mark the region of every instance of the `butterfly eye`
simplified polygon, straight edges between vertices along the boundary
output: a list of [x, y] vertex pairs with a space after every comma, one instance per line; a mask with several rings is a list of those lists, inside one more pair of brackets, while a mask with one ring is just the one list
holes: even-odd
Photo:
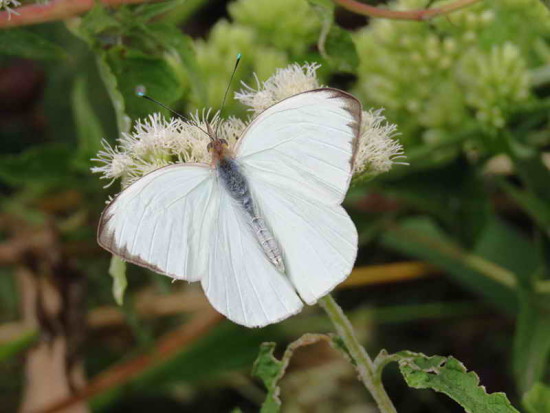
[[212, 149], [212, 142], [209, 142], [207, 146], [207, 150], [209, 153]]

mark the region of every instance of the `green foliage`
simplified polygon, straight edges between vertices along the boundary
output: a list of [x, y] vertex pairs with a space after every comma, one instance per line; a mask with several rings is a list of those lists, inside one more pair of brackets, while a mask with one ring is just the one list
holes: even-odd
[[[285, 53], [272, 47], [262, 45], [258, 40], [255, 32], [252, 28], [236, 24], [232, 24], [222, 20], [212, 28], [207, 41], [197, 40], [195, 44], [197, 66], [201, 77], [201, 81], [206, 89], [206, 100], [198, 102], [198, 96], [193, 95], [193, 106], [198, 107], [212, 107], [217, 108], [221, 103], [233, 67], [233, 63], [238, 53], [243, 53], [240, 69], [236, 74], [234, 82], [235, 86], [242, 80], [250, 81], [251, 73], [255, 72], [259, 78], [265, 80], [276, 68], [284, 66], [289, 62]], [[231, 111], [231, 102], [228, 102], [228, 107]]]
[[124, 48], [114, 47], [107, 52], [106, 60], [117, 80], [117, 86], [125, 99], [127, 115], [134, 119], [142, 118], [159, 109], [150, 102], [136, 95], [135, 90], [137, 86], [143, 85], [151, 96], [167, 105], [172, 105], [181, 95], [183, 91], [177, 76], [165, 59], [160, 57], [150, 56], [142, 52]]
[[[403, 134], [403, 140], [410, 145], [421, 142], [430, 143], [449, 139], [456, 131], [473, 124], [480, 125], [490, 136], [505, 125], [506, 116], [519, 108], [526, 101], [534, 98], [529, 83], [529, 68], [535, 68], [547, 60], [549, 50], [546, 42], [550, 35], [549, 12], [536, 0], [483, 1], [449, 16], [435, 19], [432, 24], [384, 20], [375, 20], [355, 35], [360, 62], [357, 91], [369, 104], [386, 107], [389, 119], [398, 123]], [[402, 0], [392, 4], [394, 8], [423, 8], [426, 3], [419, 0]]]
[[284, 363], [276, 358], [275, 359], [274, 352], [277, 343], [263, 343], [261, 344], [258, 356], [254, 364], [252, 372], [254, 376], [259, 377], [263, 382], [268, 391], [267, 395], [261, 410], [264, 413], [271, 413], [280, 411], [281, 402], [278, 396], [279, 394], [278, 382], [284, 373]]
[[8, 55], [31, 59], [38, 59], [53, 60], [65, 58], [67, 56], [65, 52], [61, 47], [39, 35], [27, 30], [19, 29], [12, 29], [8, 30], [0, 30], [0, 55]]
[[72, 152], [70, 148], [65, 145], [57, 144], [43, 144], [45, 145], [33, 147], [18, 155], [3, 155], [0, 161], [0, 180], [11, 186], [42, 187], [46, 186], [50, 187], [62, 185], [72, 176]]
[[[356, 185], [348, 204], [369, 254], [360, 254], [361, 264], [395, 259], [403, 256], [428, 262], [443, 270], [454, 282], [477, 295], [479, 309], [489, 303], [511, 320], [515, 316], [514, 348], [510, 358], [516, 385], [527, 413], [550, 412], [550, 391], [546, 383], [550, 345], [550, 313], [548, 287], [550, 272], [550, 174], [547, 164], [549, 127], [548, 108], [550, 13], [539, 0], [486, 0], [458, 12], [423, 23], [374, 19], [354, 33], [335, 23], [335, 6], [331, 0], [238, 0], [228, 3], [229, 20], [221, 19], [208, 28], [192, 14], [203, 0], [173, 0], [110, 9], [98, 3], [89, 13], [54, 27], [0, 30], [0, 55], [37, 59], [48, 80], [48, 93], [29, 119], [41, 119], [46, 108], [45, 131], [34, 140], [17, 130], [13, 134], [23, 150], [0, 153], [0, 180], [11, 197], [2, 203], [3, 213], [33, 222], [46, 223], [45, 216], [61, 229], [64, 245], [77, 238], [93, 250], [96, 242], [91, 222], [99, 215], [106, 194], [87, 185], [83, 173], [105, 134], [113, 138], [129, 131], [136, 119], [164, 109], [135, 96], [135, 86], [145, 86], [149, 95], [177, 109], [219, 108], [237, 52], [244, 55], [233, 85], [237, 89], [241, 80], [255, 87], [254, 71], [260, 82], [288, 63], [320, 62], [323, 84], [355, 89], [366, 109], [385, 107], [387, 116], [399, 126], [410, 166]], [[226, 374], [248, 368], [258, 345], [265, 340], [288, 339], [296, 334], [272, 329], [246, 330], [225, 323], [190, 348], [135, 375], [128, 387], [116, 386], [95, 399], [96, 406], [104, 406], [127, 393], [179, 392], [183, 383], [199, 386], [208, 379], [222, 384]], [[502, 393], [487, 394], [476, 376], [455, 359], [407, 352], [392, 356], [409, 386], [445, 393], [470, 412], [516, 412]], [[280, 360], [274, 357], [275, 344], [262, 344], [253, 373], [265, 383], [267, 397], [261, 411], [280, 411], [279, 384], [295, 348], [320, 337], [306, 336], [291, 345]], [[90, 306], [110, 303], [109, 284], [104, 282], [107, 264], [96, 257], [72, 257], [97, 289], [90, 288]], [[152, 344], [154, 337], [182, 322], [179, 316], [149, 322], [133, 312], [126, 317], [133, 336], [141, 346]], [[83, 194], [87, 205], [53, 216], [34, 206], [38, 197], [59, 189]], [[136, 292], [127, 286], [125, 262], [113, 256], [108, 271], [112, 278], [111, 294], [121, 306], [126, 292], [131, 303]], [[396, 318], [413, 322], [424, 312], [441, 315], [441, 308], [459, 309], [444, 301], [440, 307], [420, 301], [413, 286], [412, 303], [397, 309], [408, 314]], [[13, 358], [31, 344], [36, 336], [28, 335], [0, 347], [1, 360]], [[396, 201], [396, 209], [374, 213], [363, 206], [366, 194]], [[488, 161], [498, 154], [506, 154], [513, 175], [495, 178]], [[205, 30], [205, 36], [190, 38], [176, 23], [186, 20]], [[63, 98], [71, 102], [60, 116], [66, 128], [47, 118]], [[426, 8], [426, 0], [397, 0], [389, 8]], [[127, 356], [119, 350], [97, 365], [104, 367]], [[243, 113], [229, 98], [227, 113]], [[370, 312], [379, 324], [384, 318], [384, 310]], [[67, 28], [80, 39], [68, 46]], [[135, 285], [143, 288], [150, 278], [136, 277]], [[70, 224], [85, 216], [88, 227]], [[502, 375], [507, 373], [504, 364], [493, 368]], [[378, 341], [393, 340], [381, 330]], [[70, 90], [50, 92], [62, 83]], [[9, 125], [19, 120], [8, 111]], [[497, 346], [508, 352], [506, 339]], [[64, 69], [53, 67], [62, 58]], [[476, 307], [463, 313], [472, 317]], [[369, 290], [374, 298], [382, 293]]]
[[93, 109], [90, 102], [87, 89], [88, 83], [84, 77], [78, 77], [74, 83], [72, 96], [72, 106], [78, 140], [78, 158], [85, 166], [89, 166], [90, 161], [101, 148], [101, 139], [105, 136], [103, 130], [101, 123]]
[[10, 359], [14, 356], [19, 354], [26, 350], [36, 342], [37, 338], [37, 331], [32, 329], [28, 330], [15, 339], [9, 342], [0, 345], [0, 362]]
[[127, 287], [126, 270], [126, 263], [122, 259], [117, 256], [113, 255], [110, 264], [109, 269], [109, 273], [113, 279], [113, 296], [115, 300], [118, 305], [123, 305], [124, 297], [124, 293]]
[[546, 372], [550, 353], [550, 307], [548, 295], [539, 294], [532, 290], [532, 288], [520, 286], [520, 311], [518, 316], [514, 346], [514, 351], [513, 366], [516, 379], [520, 392], [524, 392], [531, 388], [536, 382], [542, 380]]
[[280, 361], [273, 355], [277, 344], [270, 342], [261, 344], [258, 356], [253, 366], [252, 374], [262, 380], [268, 392], [261, 408], [261, 413], [276, 413], [280, 411], [281, 406], [279, 382], [283, 377], [294, 353], [299, 347], [310, 345], [317, 342], [322, 341], [328, 342], [332, 347], [347, 354], [339, 340], [335, 340], [329, 336], [316, 334], [305, 334], [289, 345]]
[[334, 70], [353, 73], [356, 69], [359, 63], [357, 52], [350, 33], [336, 25], [334, 18], [335, 6], [333, 2], [329, 0], [309, 0], [311, 7], [319, 15], [322, 25], [317, 44], [320, 54], [330, 65]]
[[541, 383], [536, 383], [524, 396], [522, 401], [525, 408], [528, 413], [550, 413], [550, 387]]
[[272, 46], [280, 50], [286, 50], [292, 58], [303, 55], [309, 45], [316, 41], [320, 27], [319, 20], [314, 17], [306, 0], [280, 0], [276, 2], [269, 0], [239, 0], [230, 4], [228, 9], [231, 17], [238, 25], [251, 28], [255, 33], [254, 39], [264, 44]]
[[457, 402], [469, 413], [507, 413], [518, 412], [510, 403], [504, 393], [496, 393], [488, 394], [483, 386], [479, 385], [479, 377], [473, 372], [468, 372], [464, 365], [453, 357], [434, 356], [430, 357], [423, 354], [406, 351], [397, 354], [395, 359], [405, 380], [410, 387], [420, 389], [431, 389], [445, 394]]
[[432, 220], [425, 218], [410, 218], [400, 223], [399, 227], [385, 233], [382, 239], [383, 244], [396, 249], [410, 256], [422, 259], [444, 269], [455, 279], [481, 296], [490, 303], [505, 312], [514, 313], [517, 307], [517, 299], [509, 287], [515, 284], [515, 275], [506, 269], [501, 267], [477, 254], [463, 249], [445, 234], [441, 230]]

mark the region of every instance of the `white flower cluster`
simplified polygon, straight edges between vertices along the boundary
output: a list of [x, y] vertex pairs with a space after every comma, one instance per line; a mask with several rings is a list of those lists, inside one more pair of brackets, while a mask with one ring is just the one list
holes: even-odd
[[245, 105], [249, 107], [256, 115], [276, 103], [286, 98], [296, 94], [321, 87], [316, 76], [316, 72], [320, 65], [316, 63], [307, 63], [302, 66], [295, 64], [290, 65], [283, 69], [277, 69], [276, 73], [262, 84], [256, 76], [257, 89], [243, 83], [244, 88], [235, 94], [235, 98]]
[[407, 163], [398, 161], [406, 158], [402, 146], [395, 138], [398, 134], [396, 125], [387, 122], [385, 117], [382, 114], [382, 109], [366, 111], [362, 111], [362, 122], [360, 130], [360, 136], [353, 171], [354, 176], [368, 175], [372, 176], [389, 171], [394, 164], [407, 165]]
[[21, 2], [17, 0], [0, 0], [0, 11], [5, 10], [8, 14], [8, 18], [11, 18], [11, 15], [14, 14], [18, 15], [19, 13], [14, 9], [21, 5]]
[[[102, 142], [104, 147], [93, 160], [103, 165], [91, 168], [93, 173], [102, 173], [102, 179], [112, 180], [107, 186], [111, 185], [115, 180], [121, 178], [124, 187], [130, 184], [142, 176], [159, 168], [173, 163], [198, 162], [208, 163], [210, 159], [207, 149], [207, 145], [210, 140], [206, 132], [206, 124], [217, 125], [220, 120], [219, 113], [211, 114], [211, 110], [193, 114], [190, 121], [186, 121], [179, 118], [166, 119], [157, 112], [144, 120], [139, 120], [131, 133], [124, 133], [118, 141], [116, 147], [112, 147], [106, 140]], [[227, 140], [231, 147], [245, 128], [245, 123], [239, 119], [231, 117], [219, 124], [218, 136]]]
[[[166, 119], [157, 113], [137, 122], [132, 132], [122, 136], [114, 148], [103, 140], [104, 149], [93, 160], [103, 165], [92, 168], [92, 172], [102, 174], [102, 179], [109, 179], [111, 184], [117, 179], [121, 179], [124, 187], [146, 174], [163, 166], [175, 163], [196, 162], [209, 163], [207, 124], [218, 126], [218, 137], [227, 140], [231, 148], [246, 128], [247, 123], [237, 118], [221, 119], [218, 112], [213, 114], [209, 111], [196, 112], [188, 122], [179, 118]], [[388, 123], [380, 110], [363, 111], [359, 142], [353, 170], [354, 176], [373, 176], [387, 171], [395, 164], [404, 164], [396, 160], [404, 158], [402, 146], [395, 140], [396, 126]], [[250, 108], [256, 115], [270, 106], [292, 95], [321, 87], [315, 73], [319, 64], [306, 64], [302, 66], [294, 64], [286, 68], [277, 70], [275, 74], [262, 84], [257, 80], [257, 90], [244, 84], [244, 89], [236, 93], [235, 97]]]

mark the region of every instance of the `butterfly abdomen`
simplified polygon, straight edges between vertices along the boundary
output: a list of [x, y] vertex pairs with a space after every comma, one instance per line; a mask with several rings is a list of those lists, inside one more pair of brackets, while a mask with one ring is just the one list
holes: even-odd
[[230, 195], [245, 211], [250, 225], [266, 256], [279, 271], [284, 272], [284, 266], [281, 253], [277, 243], [267, 226], [263, 218], [257, 213], [246, 178], [240, 171], [238, 165], [233, 159], [227, 158], [223, 158], [218, 162], [217, 167], [221, 181]]

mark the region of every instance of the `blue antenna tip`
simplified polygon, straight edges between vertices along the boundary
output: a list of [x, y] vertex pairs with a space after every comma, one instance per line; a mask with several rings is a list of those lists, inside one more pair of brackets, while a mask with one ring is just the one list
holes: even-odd
[[135, 92], [137, 96], [142, 97], [145, 95], [146, 91], [146, 90], [145, 86], [141, 85], [136, 87]]
[[241, 55], [242, 57], [241, 53], [238, 53], [237, 56], [237, 60], [241, 59]]

